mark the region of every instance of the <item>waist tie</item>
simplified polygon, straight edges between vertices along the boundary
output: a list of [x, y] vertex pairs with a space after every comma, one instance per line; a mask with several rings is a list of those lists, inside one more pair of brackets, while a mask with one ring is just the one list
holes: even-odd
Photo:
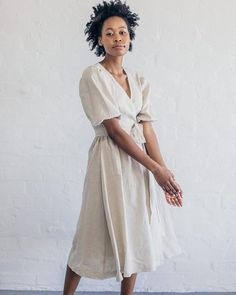
[[132, 126], [130, 131], [130, 135], [134, 140], [137, 143], [144, 143], [146, 142], [143, 132], [143, 125], [141, 123], [135, 122], [134, 122]]

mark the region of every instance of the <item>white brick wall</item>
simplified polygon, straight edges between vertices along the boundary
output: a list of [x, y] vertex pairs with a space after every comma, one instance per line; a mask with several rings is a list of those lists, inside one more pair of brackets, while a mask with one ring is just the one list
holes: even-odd
[[[92, 6], [100, 1], [0, 0], [0, 199], [0, 289], [62, 290], [67, 257], [70, 248], [81, 204], [81, 194], [86, 165], [88, 148], [95, 134], [83, 112], [78, 93], [78, 83], [82, 68], [99, 60], [90, 50], [82, 33], [92, 11]], [[124, 60], [125, 64], [144, 72], [152, 85], [152, 102], [159, 117], [155, 127], [163, 155], [170, 169], [174, 172], [184, 191], [184, 208], [170, 207], [181, 244], [186, 251], [186, 255], [169, 261], [155, 272], [139, 274], [135, 291], [172, 291], [179, 292], [202, 291], [236, 291], [236, 221], [234, 217], [236, 207], [235, 184], [236, 168], [235, 136], [236, 122], [235, 108], [236, 78], [236, 0], [167, 0], [129, 1], [131, 8], [141, 16], [132, 54], [128, 53]], [[114, 279], [101, 281], [82, 278], [79, 290], [118, 291], [120, 286]]]

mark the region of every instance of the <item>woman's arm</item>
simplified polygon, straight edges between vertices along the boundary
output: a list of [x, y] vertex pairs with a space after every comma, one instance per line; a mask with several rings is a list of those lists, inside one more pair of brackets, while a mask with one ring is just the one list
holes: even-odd
[[143, 121], [139, 122], [142, 123], [144, 136], [146, 140], [145, 147], [146, 145], [147, 154], [155, 161], [160, 165], [167, 168], [167, 166], [166, 166], [160, 151], [160, 149], [157, 137], [153, 128], [151, 122], [147, 121]]
[[180, 191], [180, 187], [174, 180], [172, 172], [165, 167], [160, 165], [157, 161], [154, 160], [139, 147], [138, 146], [130, 135], [125, 131], [121, 127], [119, 123], [119, 119], [115, 118], [110, 118], [112, 119], [107, 119], [103, 121], [103, 125], [104, 125], [110, 138], [112, 138], [117, 145], [126, 152], [137, 161], [147, 168], [153, 173], [155, 178], [160, 186], [167, 191], [173, 194], [178, 194], [178, 191]]
[[[139, 123], [142, 123], [143, 127], [143, 131], [146, 142], [145, 144], [147, 152], [148, 155], [161, 166], [167, 168], [164, 161], [162, 156], [160, 150], [157, 137], [150, 121], [142, 121]], [[171, 198], [171, 195], [168, 194], [168, 192], [165, 192], [165, 196], [166, 198], [168, 203], [173, 205], [182, 206], [182, 190], [181, 188], [180, 193], [181, 199], [176, 200]]]

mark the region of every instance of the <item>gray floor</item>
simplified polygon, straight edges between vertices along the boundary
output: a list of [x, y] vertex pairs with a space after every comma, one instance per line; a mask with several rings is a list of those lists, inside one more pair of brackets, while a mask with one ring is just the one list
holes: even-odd
[[[135, 292], [132, 294], [137, 295], [185, 295], [236, 295], [236, 292], [200, 292], [182, 293], [164, 292], [160, 293], [148, 292], [150, 293], [144, 292]], [[0, 290], [0, 295], [24, 295], [22, 294], [29, 295], [62, 295], [62, 292], [46, 291], [22, 291]], [[84, 292], [80, 291], [82, 292], [76, 292], [75, 295], [97, 295], [101, 294], [106, 295], [118, 295], [121, 293], [117, 292]]]

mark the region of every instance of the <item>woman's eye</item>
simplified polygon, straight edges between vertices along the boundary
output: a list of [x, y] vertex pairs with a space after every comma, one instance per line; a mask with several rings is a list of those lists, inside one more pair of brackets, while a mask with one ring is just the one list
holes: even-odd
[[[123, 35], [128, 34], [126, 33], [128, 32], [124, 31], [119, 32]], [[110, 32], [105, 35], [110, 36], [112, 35], [112, 32]]]

